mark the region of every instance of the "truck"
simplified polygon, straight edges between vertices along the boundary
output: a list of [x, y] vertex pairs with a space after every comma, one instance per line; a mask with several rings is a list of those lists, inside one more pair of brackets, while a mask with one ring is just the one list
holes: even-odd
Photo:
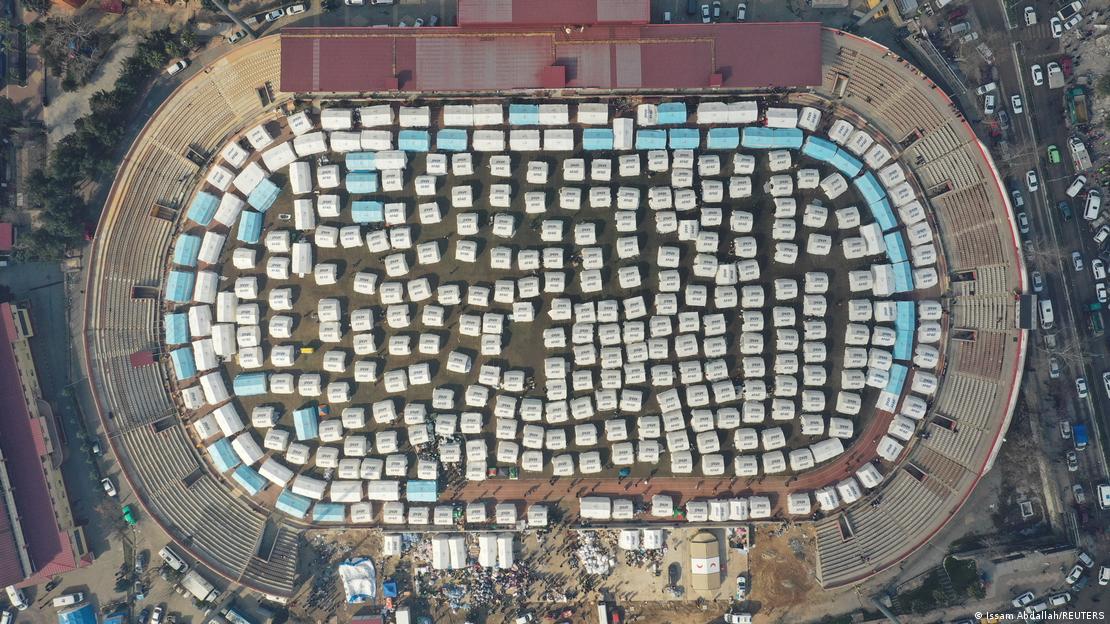
[[1049, 89], [1057, 89], [1065, 86], [1065, 76], [1059, 64], [1054, 62], [1047, 63], [1046, 71], [1048, 80], [1048, 85]]
[[1069, 150], [1077, 172], [1086, 170], [1092, 168], [1093, 164], [1088, 151], [1084, 143], [1079, 137], [1074, 136], [1069, 138]]
[[1070, 89], [1066, 92], [1065, 99], [1066, 107], [1071, 125], [1087, 124], [1090, 120], [1089, 115], [1088, 99], [1085, 91], [1082, 86], [1077, 86]]
[[599, 624], [609, 624], [607, 603], [603, 600], [597, 600], [597, 608], [598, 620]]
[[1078, 423], [1073, 426], [1073, 439], [1074, 447], [1077, 451], [1081, 451], [1087, 448], [1089, 441], [1088, 433], [1086, 424]]

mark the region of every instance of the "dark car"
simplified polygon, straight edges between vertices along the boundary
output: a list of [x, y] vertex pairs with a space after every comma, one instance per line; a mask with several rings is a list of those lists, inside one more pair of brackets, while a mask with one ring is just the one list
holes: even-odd
[[1072, 210], [1070, 204], [1066, 201], [1060, 201], [1058, 204], [1058, 208], [1062, 218], [1065, 222], [1071, 220], [1073, 215]]
[[149, 556], [148, 552], [144, 550], [137, 553], [135, 557], [134, 569], [137, 574], [141, 574], [145, 571], [146, 567], [149, 562]]
[[687, 6], [686, 8], [687, 14], [692, 16], [698, 14], [700, 9], [697, 0], [687, 0]]
[[1065, 55], [1060, 58], [1060, 66], [1065, 78], [1069, 79], [1072, 77], [1073, 69], [1073, 60], [1071, 56]]
[[144, 608], [139, 614], [138, 618], [136, 620], [138, 624], [145, 624], [149, 621], [150, 613], [150, 608]]

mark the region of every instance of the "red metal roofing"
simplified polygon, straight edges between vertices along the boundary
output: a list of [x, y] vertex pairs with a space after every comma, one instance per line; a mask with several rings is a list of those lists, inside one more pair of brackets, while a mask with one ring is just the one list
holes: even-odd
[[155, 363], [154, 353], [148, 350], [134, 352], [130, 356], [130, 364], [133, 368], [137, 368], [152, 365]]
[[[12, 344], [16, 336], [11, 319], [11, 305], [0, 303], [0, 316], [6, 321], [0, 324], [4, 334], [0, 338], [0, 404], [6, 407], [0, 411], [0, 447], [6, 460], [5, 465], [14, 490], [13, 495], [21, 524], [25, 529], [23, 535], [33, 567], [36, 572], [51, 570], [56, 573], [76, 567], [76, 560], [67, 535], [58, 528], [39, 450], [42, 446], [42, 432], [38, 424], [32, 421], [24, 399], [22, 384]], [[0, 573], [10, 573], [13, 563], [5, 558], [13, 553], [0, 544]], [[0, 583], [9, 584], [17, 581], [0, 578]], [[19, 570], [17, 554], [13, 568]]]
[[562, 29], [390, 28], [287, 28], [282, 31], [281, 91], [351, 93], [392, 90], [394, 77], [401, 91], [440, 91], [529, 90], [546, 88], [551, 66], [564, 66], [567, 88], [638, 89], [703, 88], [793, 88], [821, 84], [821, 27], [818, 23], [791, 22], [599, 27], [589, 27], [566, 34]]
[[0, 252], [11, 252], [14, 242], [14, 229], [13, 224], [6, 222], [0, 222]]
[[525, 0], [458, 0], [458, 22], [460, 26], [523, 25], [537, 26], [548, 25], [566, 26], [573, 25], [620, 24], [647, 24], [650, 20], [650, 0]]

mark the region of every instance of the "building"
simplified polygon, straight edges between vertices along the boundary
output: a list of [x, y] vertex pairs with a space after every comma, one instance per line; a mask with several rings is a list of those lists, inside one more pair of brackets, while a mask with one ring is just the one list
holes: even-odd
[[702, 592], [711, 592], [721, 587], [721, 566], [718, 540], [711, 532], [700, 532], [691, 540], [690, 549], [692, 579], [691, 583], [694, 590]]
[[4, 469], [0, 471], [0, 488], [2, 492], [0, 522], [0, 585], [30, 585], [87, 564], [91, 561], [82, 529], [74, 524], [60, 468], [63, 454], [57, 424], [48, 404], [42, 398], [29, 342], [33, 334], [29, 310], [3, 302], [0, 307], [0, 400], [5, 407], [0, 413], [0, 461]]

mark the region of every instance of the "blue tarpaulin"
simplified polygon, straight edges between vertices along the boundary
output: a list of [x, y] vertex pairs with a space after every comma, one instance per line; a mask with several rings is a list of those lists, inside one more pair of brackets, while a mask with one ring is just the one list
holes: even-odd
[[[83, 604], [64, 609], [58, 612], [58, 624], [97, 624], [98, 620], [97, 611], [93, 604], [89, 603]], [[23, 618], [15, 618], [14, 620]]]
[[317, 409], [314, 405], [298, 409], [294, 413], [294, 419], [295, 433], [298, 440], [310, 440], [318, 438], [318, 420]]
[[907, 366], [900, 364], [894, 364], [890, 370], [889, 379], [884, 391], [900, 396], [908, 371]]
[[247, 199], [248, 204], [260, 212], [264, 212], [270, 208], [280, 194], [280, 188], [269, 179], [267, 177], [252, 190]]
[[348, 174], [346, 178], [346, 190], [351, 193], [361, 194], [374, 193], [378, 191], [378, 178], [377, 173], [356, 171]]
[[279, 495], [276, 502], [276, 508], [285, 513], [296, 518], [301, 519], [306, 515], [312, 503], [310, 499], [302, 495], [296, 494], [286, 488]]
[[189, 341], [190, 336], [189, 331], [187, 313], [169, 313], [164, 315], [164, 323], [165, 341], [167, 345], [174, 345], [183, 344]]
[[440, 130], [436, 136], [436, 149], [441, 151], [460, 152], [468, 150], [468, 132], [463, 129], [453, 128]]
[[350, 152], [345, 155], [345, 165], [348, 171], [372, 171], [376, 170], [375, 161], [377, 156], [372, 152]]
[[429, 151], [431, 142], [429, 132], [425, 130], [417, 130], [410, 129], [406, 130], [401, 130], [398, 134], [398, 148], [403, 151], [410, 152], [425, 152]]
[[354, 201], [352, 204], [352, 219], [354, 223], [362, 224], [379, 223], [384, 222], [384, 204], [379, 201]]
[[835, 154], [838, 148], [836, 144], [826, 139], [811, 135], [806, 140], [802, 148], [802, 154], [813, 159], [824, 162], [828, 162]]
[[251, 211], [244, 211], [241, 213], [237, 235], [237, 240], [250, 244], [257, 244], [260, 238], [263, 222], [263, 214]]
[[851, 154], [842, 149], [838, 149], [829, 162], [829, 163], [843, 174], [849, 178], [853, 178], [859, 174], [863, 168], [863, 164]]
[[189, 379], [197, 374], [197, 368], [195, 362], [193, 350], [191, 346], [188, 346], [174, 350], [170, 353], [171, 361], [175, 371], [176, 379], [181, 380]]
[[408, 480], [406, 487], [406, 499], [412, 502], [435, 502], [438, 496], [437, 489], [437, 482], [433, 480]]
[[642, 129], [636, 131], [635, 148], [639, 150], [665, 149], [667, 145], [667, 136], [665, 130], [646, 130]]
[[214, 465], [218, 472], [223, 473], [236, 467], [241, 463], [239, 458], [232, 447], [230, 441], [226, 438], [222, 438], [207, 447], [207, 451]]
[[346, 513], [346, 505], [339, 503], [331, 503], [317, 502], [313, 508], [312, 513], [312, 520], [316, 522], [328, 522], [335, 523], [344, 521]]
[[732, 127], [709, 128], [707, 135], [706, 149], [721, 150], [736, 149], [740, 143], [740, 135], [739, 128]]
[[668, 102], [657, 105], [658, 115], [657, 123], [664, 125], [683, 124], [687, 122], [687, 110], [685, 102]]
[[610, 128], [586, 128], [583, 132], [583, 149], [588, 151], [605, 150], [612, 150], [614, 142], [614, 131]]
[[674, 128], [669, 130], [669, 147], [672, 149], [698, 149], [700, 146], [700, 130], [696, 128]]
[[242, 397], [259, 395], [267, 393], [267, 376], [265, 372], [251, 372], [249, 373], [242, 373], [236, 376], [233, 381], [233, 387], [235, 395]]
[[219, 204], [219, 198], [207, 192], [202, 191], [198, 192], [191, 205], [187, 215], [189, 219], [203, 226], [207, 226], [212, 221]]
[[512, 125], [539, 125], [539, 106], [535, 104], [510, 104], [509, 109], [509, 123]]
[[884, 241], [888, 257], [894, 265], [895, 264], [906, 261], [908, 258], [903, 237], [900, 232], [891, 232], [884, 235]]
[[185, 303], [191, 300], [194, 286], [195, 276], [192, 272], [171, 270], [168, 275], [166, 285], [166, 299], [171, 302], [178, 303]]
[[914, 288], [912, 268], [908, 261], [905, 261], [893, 264], [894, 292], [898, 293], [911, 292]]
[[173, 260], [174, 264], [191, 267], [195, 267], [197, 263], [197, 259], [201, 243], [201, 239], [197, 236], [189, 234], [182, 234], [178, 238], [174, 247]]
[[235, 469], [232, 475], [233, 479], [242, 487], [246, 490], [249, 495], [253, 496], [260, 492], [265, 486], [267, 482], [256, 470], [251, 467], [244, 464]]

